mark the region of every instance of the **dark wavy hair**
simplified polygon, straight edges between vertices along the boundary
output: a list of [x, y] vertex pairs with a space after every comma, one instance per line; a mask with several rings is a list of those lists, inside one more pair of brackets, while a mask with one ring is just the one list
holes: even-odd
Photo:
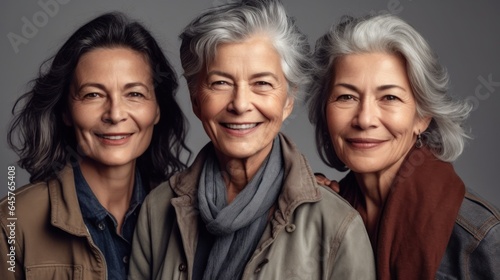
[[79, 154], [74, 131], [63, 123], [63, 113], [68, 111], [69, 87], [77, 64], [81, 56], [97, 48], [125, 47], [143, 54], [147, 57], [152, 70], [156, 99], [160, 109], [160, 121], [155, 125], [151, 142], [148, 148], [137, 160], [137, 165], [144, 181], [160, 182], [167, 179], [172, 173], [186, 167], [185, 163], [179, 158], [187, 151], [187, 158], [191, 157], [191, 152], [184, 142], [188, 123], [175, 99], [175, 95], [178, 85], [176, 74], [156, 41], [148, 30], [138, 22], [132, 20], [122, 13], [115, 12], [101, 15], [85, 24], [73, 33], [54, 56], [45, 61], [40, 67], [38, 77], [30, 82], [31, 89], [17, 100], [12, 110], [14, 117], [10, 125], [7, 138], [9, 145], [20, 157], [18, 164], [30, 173], [30, 182], [42, 181], [55, 177], [65, 164], [76, 157], [84, 155]]

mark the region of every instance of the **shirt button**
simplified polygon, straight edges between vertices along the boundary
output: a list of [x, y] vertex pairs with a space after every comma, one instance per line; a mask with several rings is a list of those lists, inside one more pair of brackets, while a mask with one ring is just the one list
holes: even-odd
[[288, 233], [293, 233], [291, 232], [295, 231], [296, 227], [294, 224], [290, 224], [285, 227], [285, 228]]
[[105, 224], [102, 222], [101, 221], [98, 225], [98, 227], [101, 231], [105, 229]]
[[122, 260], [123, 262], [123, 263], [127, 264], [129, 261], [129, 257], [128, 256], [124, 256]]
[[186, 271], [187, 267], [185, 264], [181, 263], [178, 268], [180, 272]]

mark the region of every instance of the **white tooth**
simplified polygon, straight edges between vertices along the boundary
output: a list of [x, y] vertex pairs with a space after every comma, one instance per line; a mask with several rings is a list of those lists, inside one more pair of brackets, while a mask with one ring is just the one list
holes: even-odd
[[104, 136], [103, 134], [103, 138], [113, 140], [118, 140], [126, 138], [126, 136]]
[[240, 129], [238, 130], [249, 129], [254, 127], [258, 124], [254, 123], [252, 124], [226, 124], [227, 127], [233, 129]]

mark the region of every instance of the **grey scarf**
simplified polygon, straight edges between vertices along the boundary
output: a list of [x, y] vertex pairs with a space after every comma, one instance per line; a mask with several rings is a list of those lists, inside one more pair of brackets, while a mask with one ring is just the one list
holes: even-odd
[[[204, 280], [223, 279], [240, 279], [247, 261], [255, 249], [266, 226], [270, 209], [277, 199], [280, 192], [283, 180], [284, 170], [279, 137], [275, 137], [272, 150], [269, 156], [249, 183], [236, 197], [231, 204], [227, 205], [226, 187], [215, 155], [207, 158], [200, 179], [198, 194], [200, 213], [208, 231], [215, 236], [213, 245], [208, 253], [200, 255], [208, 255], [207, 262], [203, 278]], [[199, 251], [207, 248], [206, 244], [198, 244], [196, 255], [200, 256]], [[199, 264], [202, 260], [195, 258], [195, 269]], [[203, 238], [199, 238], [199, 242], [203, 242]]]

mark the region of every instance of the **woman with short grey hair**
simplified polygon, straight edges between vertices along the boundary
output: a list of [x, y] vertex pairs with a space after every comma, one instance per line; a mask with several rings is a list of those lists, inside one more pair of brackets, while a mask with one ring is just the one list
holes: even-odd
[[336, 194], [318, 186], [306, 159], [289, 139], [279, 131], [283, 122], [293, 110], [294, 99], [300, 87], [308, 81], [311, 65], [306, 37], [300, 32], [279, 1], [250, 0], [220, 6], [204, 12], [187, 26], [182, 34], [181, 59], [190, 92], [193, 111], [200, 120], [210, 140], [188, 169], [175, 175], [150, 195], [142, 208], [134, 239], [129, 279], [280, 279], [301, 278], [324, 279], [374, 279], [374, 262], [369, 240], [359, 214]]
[[211, 63], [215, 59], [218, 44], [240, 42], [256, 34], [263, 33], [270, 39], [273, 46], [280, 56], [282, 69], [289, 86], [288, 93], [297, 98], [298, 87], [309, 82], [312, 64], [310, 60], [310, 47], [306, 37], [297, 27], [293, 18], [289, 17], [281, 6], [271, 3], [268, 9], [260, 11], [259, 5], [265, 5], [265, 1], [249, 1], [243, 5], [237, 2], [220, 7], [216, 7], [199, 16], [188, 25], [180, 36], [182, 43], [180, 50], [181, 63], [184, 70], [184, 75], [190, 89], [190, 94], [195, 94], [198, 74], [203, 70], [204, 65]]
[[317, 41], [315, 56], [316, 67], [314, 83], [310, 86], [310, 119], [315, 125], [317, 149], [326, 164], [340, 171], [351, 170], [339, 184], [318, 176], [318, 181], [335, 189], [361, 213], [370, 238], [376, 258], [378, 279], [439, 279], [443, 278], [499, 279], [500, 254], [500, 213], [490, 204], [468, 191], [450, 163], [461, 154], [468, 136], [463, 126], [472, 108], [469, 103], [452, 99], [448, 92], [448, 75], [424, 39], [415, 29], [398, 17], [389, 15], [356, 18], [346, 17]]

